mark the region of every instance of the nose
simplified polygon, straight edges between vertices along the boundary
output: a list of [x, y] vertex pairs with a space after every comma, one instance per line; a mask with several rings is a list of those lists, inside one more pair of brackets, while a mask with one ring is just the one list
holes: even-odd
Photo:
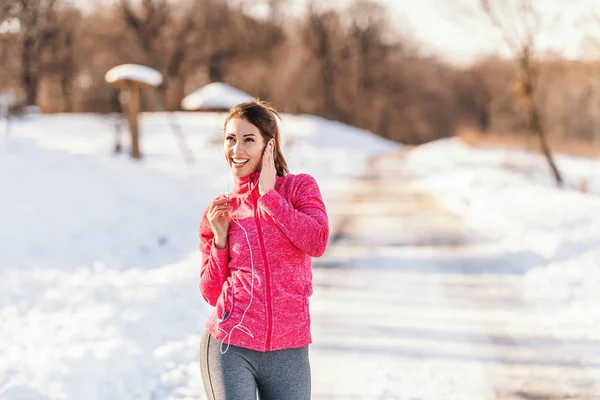
[[242, 153], [243, 151], [243, 147], [241, 143], [240, 142], [236, 142], [232, 147], [232, 155], [237, 155]]
[[239, 143], [235, 143], [231, 148], [231, 151], [232, 155], [236, 155], [238, 153], [239, 147]]

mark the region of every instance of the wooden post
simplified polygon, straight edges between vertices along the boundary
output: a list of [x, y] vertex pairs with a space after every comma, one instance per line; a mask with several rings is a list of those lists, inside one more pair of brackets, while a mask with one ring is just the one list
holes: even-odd
[[128, 117], [131, 135], [131, 157], [135, 159], [142, 159], [139, 144], [139, 125], [138, 118], [141, 106], [140, 87], [135, 82], [129, 81], [127, 85], [128, 99]]
[[126, 111], [131, 137], [130, 155], [134, 159], [138, 160], [142, 158], [140, 147], [139, 114], [141, 110], [141, 89], [156, 87], [162, 82], [162, 75], [157, 71], [145, 66], [134, 64], [124, 64], [112, 68], [105, 74], [105, 80], [110, 84], [120, 90], [120, 101], [122, 106], [122, 110]]

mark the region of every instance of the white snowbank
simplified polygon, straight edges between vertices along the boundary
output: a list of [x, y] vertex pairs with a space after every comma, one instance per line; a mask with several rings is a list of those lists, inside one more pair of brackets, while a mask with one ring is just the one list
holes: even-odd
[[182, 100], [181, 105], [184, 110], [213, 109], [229, 109], [243, 102], [255, 100], [252, 96], [232, 86], [222, 82], [213, 82], [189, 94]]
[[[563, 307], [549, 320], [544, 322], [563, 334], [578, 327], [587, 327], [578, 332], [591, 332], [595, 339], [600, 340], [600, 200], [600, 162], [596, 160], [556, 155], [556, 161], [565, 177], [566, 185], [561, 189], [557, 189], [544, 159], [540, 154], [494, 149], [473, 148], [456, 139], [446, 139], [424, 145], [410, 152], [408, 158], [411, 169], [421, 177], [421, 185], [451, 209], [464, 215], [467, 222], [483, 235], [498, 241], [508, 254], [530, 254], [526, 257], [514, 259], [514, 263], [527, 271], [525, 275], [524, 295], [534, 304], [549, 302], [563, 303]], [[582, 193], [578, 189], [582, 180], [588, 182], [588, 193]]]

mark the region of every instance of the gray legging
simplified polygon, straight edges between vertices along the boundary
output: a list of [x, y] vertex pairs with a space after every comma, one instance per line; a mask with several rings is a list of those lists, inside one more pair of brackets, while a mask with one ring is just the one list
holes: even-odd
[[[201, 341], [200, 354], [200, 368], [206, 393], [209, 400], [256, 400], [258, 393], [260, 400], [309, 400], [311, 396], [311, 383], [308, 347], [261, 352], [230, 345], [225, 354], [221, 354], [221, 343], [205, 330]], [[224, 352], [227, 345], [222, 345]]]

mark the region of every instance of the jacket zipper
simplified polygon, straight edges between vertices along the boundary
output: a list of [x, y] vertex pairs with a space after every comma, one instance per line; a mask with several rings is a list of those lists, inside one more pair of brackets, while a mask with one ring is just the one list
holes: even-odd
[[255, 192], [254, 196], [254, 215], [257, 226], [257, 230], [263, 259], [265, 266], [265, 284], [266, 288], [267, 314], [267, 323], [266, 346], [266, 351], [270, 351], [271, 347], [272, 321], [271, 289], [270, 284], [270, 276], [269, 269], [266, 252], [263, 239], [261, 225], [258, 215], [258, 204], [257, 206], [258, 197]]

